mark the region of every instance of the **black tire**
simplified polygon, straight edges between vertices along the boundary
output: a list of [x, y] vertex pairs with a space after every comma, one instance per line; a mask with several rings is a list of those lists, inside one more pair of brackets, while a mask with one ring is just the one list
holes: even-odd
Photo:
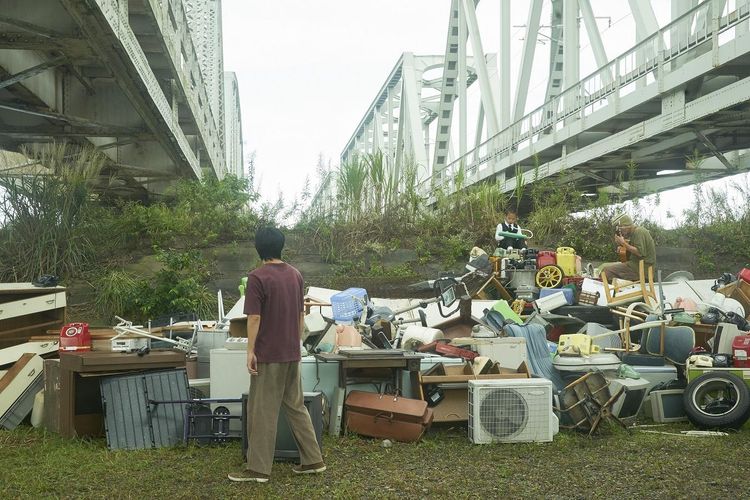
[[687, 417], [695, 425], [703, 429], [726, 428], [739, 429], [750, 417], [750, 391], [744, 381], [739, 377], [731, 373], [723, 372], [708, 372], [699, 376], [690, 382], [686, 388], [683, 397], [683, 403]]

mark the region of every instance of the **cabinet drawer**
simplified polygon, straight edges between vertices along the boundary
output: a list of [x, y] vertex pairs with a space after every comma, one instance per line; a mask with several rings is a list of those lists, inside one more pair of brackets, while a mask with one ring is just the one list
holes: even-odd
[[0, 303], [0, 320], [12, 318], [59, 308], [65, 307], [66, 303], [65, 292], [59, 292], [40, 296], [23, 299], [5, 303]]

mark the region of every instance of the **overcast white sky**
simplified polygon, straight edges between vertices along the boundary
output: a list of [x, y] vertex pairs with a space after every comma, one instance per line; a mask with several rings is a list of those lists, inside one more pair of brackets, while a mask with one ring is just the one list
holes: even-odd
[[[340, 153], [402, 52], [412, 52], [418, 55], [444, 54], [450, 0], [275, 0], [271, 1], [223, 0], [224, 70], [236, 72], [240, 87], [245, 155], [256, 152], [256, 167], [264, 197], [274, 199], [280, 190], [288, 200], [301, 191], [305, 176], [309, 174], [314, 188], [317, 180], [314, 176], [319, 154], [337, 167]], [[634, 43], [634, 23], [626, 1], [592, 0], [592, 7], [601, 31], [607, 56], [613, 58], [628, 49]], [[484, 52], [498, 52], [499, 6], [497, 0], [482, 0], [477, 9]], [[525, 25], [530, 0], [513, 0], [511, 10], [513, 23], [511, 52], [513, 59], [510, 78], [515, 87]], [[549, 45], [543, 45], [540, 37], [526, 110], [540, 106], [545, 92]], [[581, 73], [584, 77], [595, 69], [587, 37], [581, 29]], [[666, 24], [669, 14], [669, 0], [652, 0], [659, 25]], [[549, 24], [549, 2], [545, 2], [541, 24]], [[469, 91], [470, 100], [479, 90], [476, 84]], [[684, 195], [676, 194], [673, 199], [680, 200]]]

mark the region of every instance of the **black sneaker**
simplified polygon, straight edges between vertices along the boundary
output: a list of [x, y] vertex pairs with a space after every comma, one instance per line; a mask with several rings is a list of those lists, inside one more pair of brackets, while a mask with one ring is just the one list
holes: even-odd
[[316, 474], [324, 472], [326, 469], [326, 465], [322, 462], [318, 462], [318, 463], [306, 465], [298, 465], [293, 467], [293, 472], [297, 474]]

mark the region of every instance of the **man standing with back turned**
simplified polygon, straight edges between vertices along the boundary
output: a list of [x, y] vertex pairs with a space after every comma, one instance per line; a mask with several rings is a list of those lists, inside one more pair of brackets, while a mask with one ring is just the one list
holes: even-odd
[[321, 473], [326, 470], [308, 411], [304, 405], [300, 374], [300, 341], [304, 328], [303, 278], [297, 269], [280, 259], [285, 240], [284, 235], [276, 228], [265, 227], [258, 230], [255, 236], [255, 247], [263, 264], [249, 274], [243, 311], [247, 316], [247, 332], [248, 338], [247, 367], [251, 377], [247, 413], [248, 445], [246, 470], [228, 475], [231, 481], [264, 483], [269, 480], [274, 456], [278, 417], [281, 405], [285, 408], [287, 419], [300, 452], [300, 465], [294, 467], [294, 473], [305, 474]]

